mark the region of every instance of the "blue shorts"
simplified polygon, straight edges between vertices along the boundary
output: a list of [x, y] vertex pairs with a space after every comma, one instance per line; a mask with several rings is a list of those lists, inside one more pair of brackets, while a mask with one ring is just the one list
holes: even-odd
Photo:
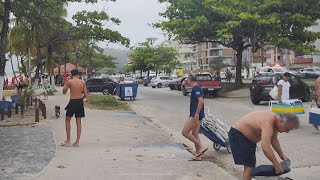
[[255, 167], [256, 163], [256, 155], [255, 155], [257, 144], [251, 141], [246, 137], [238, 130], [234, 128], [231, 128], [228, 135], [229, 137], [230, 146], [232, 151], [233, 158], [236, 165], [243, 165], [249, 167]]

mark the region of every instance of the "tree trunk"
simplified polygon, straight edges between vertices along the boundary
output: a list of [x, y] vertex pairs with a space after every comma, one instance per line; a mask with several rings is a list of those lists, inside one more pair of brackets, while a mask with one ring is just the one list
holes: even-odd
[[3, 98], [4, 78], [6, 62], [7, 62], [6, 55], [6, 45], [7, 37], [9, 29], [10, 18], [11, 4], [11, 0], [6, 0], [3, 2], [4, 8], [2, 16], [3, 18], [1, 27], [0, 42], [0, 100], [4, 99]]
[[242, 57], [243, 49], [238, 49], [237, 51], [236, 58], [237, 56], [236, 71], [236, 75], [235, 84], [238, 88], [239, 87], [243, 84], [242, 79], [241, 73], [242, 67]]
[[36, 68], [37, 66], [36, 71], [35, 78], [38, 79], [40, 78], [40, 72], [42, 68], [41, 52], [41, 51], [40, 41], [38, 31], [37, 29], [39, 28], [35, 28], [36, 34], [36, 38], [35, 36], [37, 43], [37, 53], [36, 64]]
[[12, 55], [13, 54], [9, 55], [11, 63], [11, 66], [14, 77], [16, 77], [17, 78], [14, 68], [13, 64]]

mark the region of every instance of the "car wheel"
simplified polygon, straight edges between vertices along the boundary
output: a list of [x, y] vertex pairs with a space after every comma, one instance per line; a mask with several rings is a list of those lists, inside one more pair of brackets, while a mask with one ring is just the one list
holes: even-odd
[[144, 86], [148, 86], [148, 84], [146, 83], [144, 83]]
[[155, 88], [157, 86], [152, 86], [152, 88]]
[[174, 87], [170, 86], [170, 90], [174, 90]]
[[158, 86], [156, 87], [161, 88], [162, 86], [162, 84], [160, 83], [156, 85]]
[[177, 90], [178, 88], [178, 92], [179, 91], [183, 90], [181, 88], [181, 86], [178, 86]]
[[256, 97], [253, 95], [252, 94], [251, 99], [252, 103], [255, 105], [259, 105], [261, 101], [262, 100], [260, 100]]
[[188, 94], [186, 91], [185, 87], [182, 87], [182, 92], [184, 96], [187, 96]]
[[302, 99], [303, 102], [309, 102], [310, 100], [310, 90], [305, 90], [305, 95]]
[[102, 95], [109, 95], [110, 94], [110, 90], [108, 88], [104, 88], [106, 89], [103, 89], [102, 93], [104, 94]]

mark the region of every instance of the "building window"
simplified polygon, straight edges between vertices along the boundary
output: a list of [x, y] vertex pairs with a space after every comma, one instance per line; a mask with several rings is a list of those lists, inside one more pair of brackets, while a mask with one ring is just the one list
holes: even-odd
[[219, 56], [219, 50], [215, 49], [211, 49], [213, 50], [210, 50], [210, 56]]
[[206, 49], [208, 49], [208, 42], [206, 42]]
[[212, 48], [217, 48], [218, 47], [218, 43], [216, 43], [212, 42]]
[[206, 63], [204, 64], [209, 64], [209, 58], [206, 58]]
[[206, 50], [205, 52], [205, 56], [208, 57], [208, 51]]

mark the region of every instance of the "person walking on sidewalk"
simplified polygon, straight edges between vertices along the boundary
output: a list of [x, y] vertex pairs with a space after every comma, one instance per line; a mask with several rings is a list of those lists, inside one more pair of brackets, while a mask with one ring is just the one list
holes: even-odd
[[256, 150], [256, 144], [261, 140], [261, 147], [265, 155], [271, 162], [274, 165], [276, 173], [278, 175], [283, 173], [283, 169], [281, 163], [277, 159], [271, 147], [272, 146], [282, 160], [288, 161], [288, 159], [285, 155], [281, 148], [279, 141], [277, 137], [279, 132], [288, 132], [294, 129], [299, 127], [299, 121], [298, 117], [294, 114], [282, 114], [278, 115], [274, 113], [265, 111], [258, 111], [249, 113], [244, 116], [234, 124], [230, 130], [228, 135], [234, 161], [236, 165], [244, 165], [243, 180], [251, 180], [251, 176], [252, 170], [256, 164], [256, 158], [255, 154]]
[[[83, 98], [84, 100], [87, 96], [87, 90], [85, 82], [79, 79], [79, 73], [77, 69], [75, 69], [71, 71], [71, 76], [68, 76], [64, 85], [63, 90], [63, 94], [67, 93], [68, 89], [70, 89], [70, 100], [68, 104], [65, 109], [66, 111], [65, 125], [66, 129], [67, 138], [62, 144], [62, 146], [70, 146], [79, 147], [80, 142], [81, 130], [81, 118], [85, 117], [84, 107], [84, 103]], [[75, 114], [77, 129], [77, 138], [74, 144], [72, 146], [71, 143], [70, 133], [71, 129], [71, 125], [70, 123], [71, 119]]]
[[200, 136], [199, 138], [200, 124], [201, 120], [205, 117], [204, 110], [204, 105], [203, 92], [201, 88], [197, 83], [196, 78], [194, 75], [190, 74], [188, 77], [187, 81], [191, 84], [192, 88], [192, 90], [190, 100], [190, 111], [189, 118], [185, 124], [185, 125], [182, 131], [182, 135], [194, 143], [196, 151], [195, 158], [192, 159], [195, 160], [201, 161], [201, 155], [209, 148], [204, 148], [201, 143]]
[[282, 102], [286, 100], [290, 100], [290, 94], [289, 96], [290, 88], [291, 86], [289, 82], [288, 82], [290, 77], [290, 73], [288, 72], [286, 72], [285, 74], [284, 72], [283, 79], [278, 82], [278, 98], [279, 102]]

